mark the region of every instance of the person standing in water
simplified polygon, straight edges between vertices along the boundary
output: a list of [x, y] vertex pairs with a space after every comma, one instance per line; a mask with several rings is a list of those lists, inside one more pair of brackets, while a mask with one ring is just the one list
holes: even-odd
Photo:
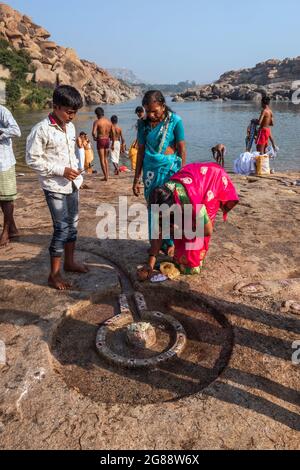
[[274, 118], [273, 113], [270, 107], [270, 101], [271, 101], [269, 97], [262, 97], [262, 110], [259, 121], [259, 128], [258, 135], [256, 143], [257, 147], [257, 151], [263, 156], [266, 152], [270, 139], [274, 151], [276, 147], [272, 134], [271, 129], [274, 125]]
[[84, 169], [85, 155], [85, 150], [84, 146], [85, 142], [86, 134], [85, 132], [81, 132], [77, 138], [76, 141], [76, 146], [77, 146], [76, 150], [76, 154], [78, 159], [79, 165], [79, 170], [83, 170]]
[[112, 128], [112, 132], [111, 137], [112, 135], [111, 156], [111, 160], [114, 166], [115, 170], [115, 175], [118, 176], [119, 174], [119, 163], [121, 151], [124, 152], [126, 148], [126, 145], [125, 140], [123, 134], [122, 128], [118, 126], [118, 117], [115, 115], [111, 117]]
[[108, 181], [109, 177], [109, 167], [108, 160], [110, 145], [110, 139], [112, 135], [112, 124], [105, 116], [103, 108], [99, 107], [94, 111], [98, 119], [94, 123], [92, 132], [94, 140], [97, 142], [97, 148], [101, 166], [104, 176], [103, 181]]

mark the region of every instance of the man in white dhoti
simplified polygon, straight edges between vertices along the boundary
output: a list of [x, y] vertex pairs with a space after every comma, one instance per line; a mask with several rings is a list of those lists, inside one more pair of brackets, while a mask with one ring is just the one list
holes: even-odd
[[126, 149], [126, 145], [122, 130], [118, 125], [118, 117], [114, 115], [114, 116], [111, 117], [112, 129], [112, 134], [111, 138], [112, 142], [110, 153], [112, 163], [113, 163], [115, 170], [115, 175], [118, 176], [120, 171], [119, 170], [119, 164], [121, 152], [124, 152]]

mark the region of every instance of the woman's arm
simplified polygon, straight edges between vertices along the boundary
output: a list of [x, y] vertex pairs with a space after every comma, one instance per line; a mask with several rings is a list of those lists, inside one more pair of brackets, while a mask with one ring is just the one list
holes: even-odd
[[179, 156], [182, 160], [182, 166], [186, 166], [187, 154], [186, 150], [185, 133], [183, 123], [181, 119], [180, 119], [176, 126], [174, 130], [174, 134], [176, 145], [176, 149]]
[[186, 164], [187, 156], [186, 145], [185, 141], [182, 141], [177, 144], [177, 150], [178, 154], [182, 160], [182, 166], [185, 166]]
[[135, 177], [133, 187], [133, 193], [137, 198], [140, 194], [141, 190], [140, 185], [140, 180], [142, 173], [143, 164], [145, 152], [145, 145], [141, 145], [139, 144], [138, 150], [137, 161]]
[[151, 240], [151, 251], [149, 255], [149, 257], [148, 264], [146, 265], [142, 268], [138, 270], [137, 274], [139, 281], [143, 282], [149, 280], [155, 268], [156, 262], [162, 246], [162, 239], [160, 236], [160, 239], [156, 240]]
[[204, 233], [205, 237], [211, 237], [213, 234], [213, 225], [210, 219], [209, 222], [205, 224], [204, 229]]

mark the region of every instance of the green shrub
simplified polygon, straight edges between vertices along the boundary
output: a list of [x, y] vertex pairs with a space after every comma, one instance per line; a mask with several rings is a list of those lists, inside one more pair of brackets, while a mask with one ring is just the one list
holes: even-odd
[[18, 82], [15, 80], [8, 80], [6, 86], [6, 101], [8, 105], [9, 106], [13, 108], [14, 108], [20, 104], [21, 96], [21, 89]]
[[29, 54], [23, 50], [17, 50], [12, 47], [9, 42], [0, 36], [0, 64], [9, 69], [11, 73], [11, 79], [7, 80], [6, 91], [6, 95], [7, 103], [10, 107], [14, 108], [24, 103], [26, 105], [30, 107], [41, 108], [45, 107], [52, 95], [52, 91], [48, 89], [40, 88], [34, 84], [26, 82], [26, 75], [35, 71]]
[[49, 100], [51, 100], [52, 95], [53, 91], [50, 89], [40, 88], [33, 86], [30, 92], [26, 97], [23, 102], [28, 106], [32, 108], [44, 108]]

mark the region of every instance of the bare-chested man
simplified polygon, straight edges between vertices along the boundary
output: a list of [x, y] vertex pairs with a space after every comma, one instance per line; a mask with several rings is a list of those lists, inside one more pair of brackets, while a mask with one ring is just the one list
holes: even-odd
[[225, 165], [225, 162], [226, 148], [224, 144], [219, 144], [212, 148], [213, 158], [216, 160], [217, 164], [221, 165], [224, 169]]
[[112, 123], [106, 118], [104, 114], [104, 110], [99, 106], [95, 111], [97, 119], [94, 123], [93, 128], [93, 137], [97, 144], [97, 148], [104, 177], [103, 181], [108, 181], [109, 175], [109, 169], [108, 158], [110, 146], [110, 140], [112, 133]]
[[120, 154], [126, 150], [126, 145], [125, 140], [123, 134], [122, 128], [118, 126], [118, 117], [115, 115], [111, 117], [112, 128], [112, 132], [111, 139], [112, 137], [111, 155], [111, 159], [115, 169], [115, 175], [118, 176], [119, 174], [119, 166]]
[[261, 155], [265, 155], [268, 145], [270, 139], [272, 145], [275, 151], [275, 143], [272, 134], [271, 129], [274, 125], [274, 120], [273, 113], [270, 107], [270, 101], [271, 101], [269, 97], [263, 97], [262, 102], [262, 110], [259, 121], [259, 128], [258, 137], [256, 142], [257, 150]]

